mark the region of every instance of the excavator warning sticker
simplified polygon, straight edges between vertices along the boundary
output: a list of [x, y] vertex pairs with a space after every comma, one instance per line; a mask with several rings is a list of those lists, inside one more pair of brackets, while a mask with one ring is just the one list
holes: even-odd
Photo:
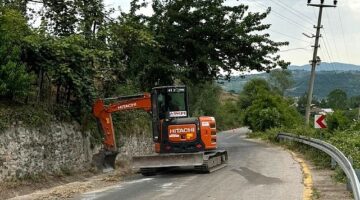
[[181, 136], [177, 134], [171, 134], [170, 133], [169, 138], [179, 138]]
[[209, 122], [202, 122], [202, 124], [201, 122], [202, 126], [210, 126]]
[[186, 117], [187, 116], [187, 112], [185, 111], [171, 111], [170, 113], [169, 111], [169, 116], [172, 117]]

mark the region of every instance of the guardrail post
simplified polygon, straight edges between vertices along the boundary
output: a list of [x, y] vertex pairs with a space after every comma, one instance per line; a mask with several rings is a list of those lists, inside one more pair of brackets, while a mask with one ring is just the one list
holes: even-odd
[[331, 169], [334, 170], [336, 168], [337, 164], [336, 160], [331, 157]]

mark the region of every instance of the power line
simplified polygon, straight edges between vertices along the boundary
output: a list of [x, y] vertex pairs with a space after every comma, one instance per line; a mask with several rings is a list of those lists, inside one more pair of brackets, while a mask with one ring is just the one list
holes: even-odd
[[[283, 15], [280, 13], [272, 9], [271, 10], [272, 14], [273, 13], [285, 21], [286, 21], [298, 27], [299, 26], [303, 27], [305, 29], [312, 31], [310, 28], [303, 25], [288, 17]], [[259, 2], [255, 1], [256, 4], [261, 6], [262, 7], [266, 8], [266, 9], [270, 7]]]
[[309, 21], [306, 21], [312, 25], [314, 24], [313, 20], [309, 17], [298, 11], [292, 8], [291, 6], [287, 5], [284, 3], [280, 1], [269, 0], [275, 3], [283, 8], [287, 10], [298, 17], [305, 19], [304, 18]]
[[[331, 48], [330, 43], [327, 36], [326, 36], [327, 34], [325, 29], [323, 29], [324, 35], [324, 37], [322, 38], [324, 42], [326, 48], [326, 52], [327, 51], [329, 55], [331, 60], [336, 60], [331, 58], [335, 58], [334, 57], [332, 53], [330, 50]], [[330, 51], [331, 53], [329, 53]]]
[[[335, 35], [333, 31], [332, 26], [330, 24], [330, 18], [327, 11], [325, 10], [326, 15], [327, 17], [327, 21], [329, 26], [330, 32], [331, 33], [334, 38], [335, 36]], [[340, 55], [338, 51], [338, 47], [336, 43], [338, 42], [334, 39], [332, 40], [335, 47], [335, 51], [339, 61], [339, 55]], [[325, 34], [325, 29], [324, 32]]]
[[339, 9], [338, 11], [338, 15], [340, 23], [341, 27], [340, 25], [342, 33], [342, 37], [344, 45], [345, 51], [347, 58], [349, 64], [350, 62], [348, 50], [346, 43], [344, 31], [342, 20]]
[[306, 51], [307, 50], [311, 50], [309, 49], [305, 48], [309, 46], [306, 46], [304, 47], [293, 48], [289, 49], [281, 50], [278, 52], [284, 52], [296, 50], [302, 50]]
[[335, 69], [333, 64], [333, 60], [331, 56], [327, 47], [329, 45], [326, 44], [326, 40], [323, 38], [321, 38], [323, 42], [324, 47], [326, 51], [326, 55], [328, 56], [330, 66], [334, 69], [333, 70]]
[[268, 30], [275, 33], [285, 36], [289, 38], [293, 38], [292, 39], [308, 43], [310, 42], [308, 41], [294, 37], [290, 35], [285, 34], [283, 33], [269, 28]]

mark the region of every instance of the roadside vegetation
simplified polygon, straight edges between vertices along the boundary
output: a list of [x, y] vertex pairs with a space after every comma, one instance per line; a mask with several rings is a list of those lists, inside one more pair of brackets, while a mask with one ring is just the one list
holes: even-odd
[[[101, 0], [78, 0], [66, 1], [48, 0], [40, 6], [45, 7], [38, 12], [28, 6], [28, 1], [0, 1], [0, 131], [18, 123], [31, 128], [45, 127], [53, 121], [77, 121], [84, 131], [90, 131], [93, 143], [100, 143], [102, 137], [91, 114], [91, 106], [94, 99], [99, 98], [133, 94], [150, 91], [152, 87], [162, 85], [188, 85], [190, 92], [190, 111], [193, 116], [207, 115], [216, 117], [218, 130], [248, 126], [256, 133], [252, 135], [274, 141], [276, 134], [281, 131], [318, 138], [328, 141], [353, 158], [355, 167], [360, 168], [360, 145], [358, 109], [360, 102], [359, 96], [349, 98], [344, 91], [334, 90], [323, 100], [314, 102], [315, 106], [332, 108], [336, 111], [327, 117], [329, 129], [317, 130], [304, 126], [303, 118], [305, 95], [298, 100], [284, 96], [286, 90], [293, 84], [290, 71], [273, 68], [286, 68], [289, 64], [277, 55], [279, 48], [289, 43], [281, 41], [272, 41], [266, 32], [270, 25], [262, 22], [270, 13], [270, 9], [263, 13], [247, 12], [248, 6], [240, 4], [233, 7], [223, 6], [224, 0], [166, 1], [154, 0], [150, 5], [138, 0], [132, 0], [130, 12], [107, 10]], [[151, 134], [150, 119], [147, 113], [135, 111], [114, 115], [113, 119], [117, 136], [135, 134]], [[240, 93], [224, 92], [218, 84], [217, 80], [229, 80], [232, 71], [248, 71], [251, 70], [265, 71], [270, 73], [270, 80], [254, 79], [248, 82]], [[306, 152], [320, 162], [328, 162], [328, 157], [303, 145], [293, 144], [291, 146]], [[150, 16], [143, 16], [140, 11], [145, 6], [152, 6], [154, 13]], [[38, 27], [30, 25], [40, 16], [41, 20]]]
[[[215, 82], [219, 78], [226, 80], [230, 78], [231, 71], [245, 71], [249, 70], [268, 71], [278, 66], [286, 68], [289, 64], [276, 55], [280, 47], [289, 44], [284, 41], [272, 41], [266, 30], [271, 26], [262, 22], [270, 13], [270, 9], [262, 13], [247, 12], [248, 6], [240, 4], [232, 7], [225, 6], [223, 1], [202, 0], [190, 1], [155, 1], [148, 3], [138, 0], [131, 1], [130, 11], [107, 9], [102, 0], [75, 0], [67, 1], [48, 0], [35, 3], [40, 9], [34, 9], [28, 1], [0, 1], [0, 129], [3, 130], [15, 124], [20, 124], [29, 128], [47, 127], [52, 121], [78, 121], [83, 131], [91, 131], [92, 143], [100, 143], [102, 136], [98, 131], [95, 119], [91, 116], [91, 107], [93, 99], [133, 94], [150, 91], [152, 87], [163, 85], [187, 85], [190, 89], [190, 109], [193, 116], [205, 115], [218, 117], [218, 129], [224, 129], [238, 127], [241, 121], [237, 102], [234, 98], [222, 99], [226, 95]], [[135, 134], [151, 134], [149, 114], [138, 111], [114, 114], [114, 123], [117, 136]], [[152, 6], [154, 13], [148, 17], [141, 14], [141, 9]]]
[[[281, 117], [272, 116], [268, 118], [266, 114], [256, 117], [257, 124], [263, 122], [267, 119], [270, 119], [277, 122], [268, 123], [265, 124], [280, 124], [275, 126], [265, 126], [261, 129], [254, 127], [251, 121], [244, 120], [243, 124], [252, 128], [255, 132], [250, 135], [250, 137], [257, 137], [272, 142], [277, 143], [276, 137], [278, 133], [283, 132], [315, 138], [331, 143], [335, 146], [353, 161], [353, 166], [356, 170], [360, 168], [360, 123], [359, 118], [360, 112], [359, 108], [360, 102], [357, 96], [348, 98], [346, 93], [338, 89], [330, 92], [326, 98], [319, 101], [315, 99], [313, 103], [314, 107], [321, 108], [331, 108], [335, 112], [326, 114], [327, 129], [314, 129], [312, 124], [308, 127], [304, 125], [304, 119], [303, 115], [305, 110], [306, 94], [297, 100], [292, 100], [287, 97], [283, 97], [276, 102], [291, 102], [287, 104], [283, 104], [288, 110], [280, 115], [288, 120], [281, 123]], [[330, 167], [330, 158], [327, 154], [306, 145], [295, 142], [286, 142], [282, 144], [291, 149], [302, 153], [309, 159], [313, 161], [317, 166], [326, 168]], [[335, 178], [344, 182], [346, 179], [341, 169], [336, 169], [337, 174]], [[276, 108], [276, 104], [267, 103], [268, 109], [272, 109]], [[245, 86], [243, 91], [240, 95], [245, 92], [247, 87], [255, 81], [249, 81]], [[283, 73], [284, 77], [291, 79], [290, 75]], [[270, 94], [275, 95], [277, 92], [273, 90]], [[251, 102], [259, 101], [259, 97]], [[277, 113], [273, 110], [272, 114]], [[255, 108], [261, 108], [261, 105]], [[262, 80], [263, 84], [266, 81]], [[258, 83], [257, 86], [262, 85]], [[252, 107], [250, 105], [248, 109]], [[246, 114], [246, 110], [243, 112]]]

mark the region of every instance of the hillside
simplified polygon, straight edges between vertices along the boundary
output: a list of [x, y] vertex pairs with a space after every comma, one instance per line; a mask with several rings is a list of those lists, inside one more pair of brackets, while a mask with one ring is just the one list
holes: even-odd
[[[357, 65], [342, 63], [335, 62], [331, 63], [327, 63], [325, 62], [320, 65], [316, 67], [316, 71], [360, 71], [360, 66], [358, 65]], [[303, 70], [310, 71], [311, 69], [310, 65], [308, 64], [300, 66], [292, 65], [287, 68], [290, 70]]]
[[[350, 96], [355, 96], [360, 95], [360, 66], [354, 65], [344, 64], [342, 63], [331, 65], [329, 63], [325, 63], [319, 66], [316, 76], [314, 90], [314, 96], [320, 99], [326, 97], [329, 92], [335, 89], [341, 89], [345, 91]], [[307, 66], [292, 66], [288, 68], [291, 70], [293, 77], [295, 83], [292, 88], [287, 91], [286, 94], [294, 97], [303, 95], [306, 90], [307, 92], [308, 83], [310, 75], [310, 70], [293, 70], [296, 68], [304, 69]], [[222, 88], [228, 91], [233, 91], [237, 92], [241, 91], [246, 82], [254, 78], [260, 78], [269, 79], [269, 73], [263, 73], [261, 74], [247, 75], [243, 77], [236, 76], [229, 82], [226, 81], [220, 84]], [[334, 70], [330, 70], [333, 66], [339, 66]]]

